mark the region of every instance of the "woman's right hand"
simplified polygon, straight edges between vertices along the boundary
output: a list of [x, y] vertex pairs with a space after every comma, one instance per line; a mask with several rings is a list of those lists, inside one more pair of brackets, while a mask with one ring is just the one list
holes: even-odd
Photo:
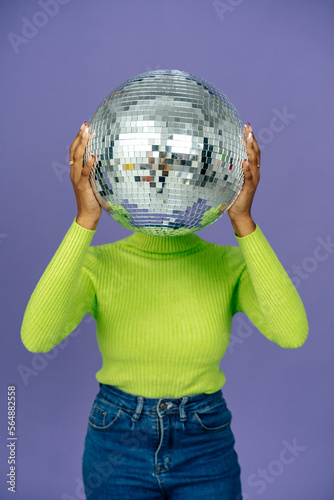
[[78, 210], [77, 219], [78, 224], [88, 229], [96, 229], [102, 212], [101, 206], [97, 200], [90, 184], [89, 175], [96, 159], [92, 154], [83, 167], [83, 157], [85, 150], [91, 131], [91, 127], [87, 127], [87, 122], [84, 122], [81, 127], [71, 146], [69, 151], [70, 155], [70, 159], [72, 162], [70, 175], [76, 198]]

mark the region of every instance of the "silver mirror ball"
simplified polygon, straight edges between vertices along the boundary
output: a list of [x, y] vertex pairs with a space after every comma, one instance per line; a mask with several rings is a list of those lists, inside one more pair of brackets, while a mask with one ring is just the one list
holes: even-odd
[[211, 83], [187, 72], [176, 70], [157, 70], [142, 73], [125, 81], [112, 90], [99, 104], [88, 122], [92, 127], [84, 155], [84, 164], [90, 154], [99, 155], [89, 177], [93, 191], [102, 208], [126, 228], [150, 235], [165, 236], [182, 235], [195, 232], [213, 223], [230, 208], [240, 193], [244, 180], [242, 162], [248, 157], [243, 124], [236, 109], [226, 96]]

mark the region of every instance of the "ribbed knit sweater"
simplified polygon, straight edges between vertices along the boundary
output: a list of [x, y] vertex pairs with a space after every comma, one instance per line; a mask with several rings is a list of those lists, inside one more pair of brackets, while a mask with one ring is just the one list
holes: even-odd
[[202, 393], [212, 393], [222, 388], [226, 379], [219, 365], [229, 344], [233, 314], [244, 312], [255, 326], [266, 338], [284, 348], [299, 348], [308, 336], [308, 321], [301, 298], [258, 225], [251, 234], [240, 238], [234, 233], [239, 246], [225, 246], [206, 241], [196, 234], [162, 237], [133, 232], [130, 236], [109, 244], [89, 246], [96, 231], [79, 226], [75, 218], [31, 295], [24, 314], [21, 329], [21, 338], [24, 345], [30, 352], [48, 352], [77, 327], [85, 314], [90, 313], [95, 320], [97, 339], [103, 362], [95, 376], [98, 382], [114, 385], [125, 391], [146, 397], [177, 397]]

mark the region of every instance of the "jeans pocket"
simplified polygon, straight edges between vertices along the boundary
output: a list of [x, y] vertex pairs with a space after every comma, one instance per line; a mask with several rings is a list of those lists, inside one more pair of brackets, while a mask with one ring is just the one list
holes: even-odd
[[223, 400], [211, 406], [194, 412], [194, 419], [202, 430], [209, 432], [217, 432], [229, 427], [232, 419], [232, 415], [230, 411], [226, 406], [226, 402]]
[[88, 422], [91, 428], [98, 431], [106, 431], [111, 429], [120, 419], [124, 415], [124, 411], [120, 408], [106, 400], [102, 396], [98, 395], [95, 398], [89, 415]]

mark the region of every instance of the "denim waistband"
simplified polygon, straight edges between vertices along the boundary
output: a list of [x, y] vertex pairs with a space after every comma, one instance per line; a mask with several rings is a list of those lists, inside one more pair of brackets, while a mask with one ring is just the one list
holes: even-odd
[[100, 384], [100, 390], [99, 394], [108, 401], [121, 407], [131, 410], [136, 410], [140, 405], [141, 411], [148, 412], [154, 412], [158, 406], [160, 408], [172, 411], [181, 406], [181, 408], [191, 412], [211, 406], [217, 402], [224, 400], [222, 390], [220, 389], [213, 393], [202, 393], [178, 397], [158, 397], [154, 398], [141, 396], [124, 391], [117, 387], [112, 385], [98, 383]]

